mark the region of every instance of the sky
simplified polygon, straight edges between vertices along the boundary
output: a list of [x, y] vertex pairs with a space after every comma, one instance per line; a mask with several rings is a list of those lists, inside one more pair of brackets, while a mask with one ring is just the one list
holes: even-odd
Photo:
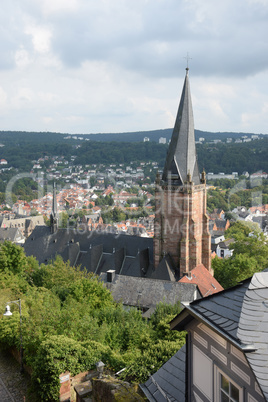
[[170, 128], [174, 125], [188, 61], [189, 67], [189, 76], [196, 129], [215, 132], [226, 131], [268, 134], [268, 0], [59, 0], [9, 0], [1, 3], [0, 26], [0, 130], [35, 131], [48, 131], [76, 134], [132, 132]]

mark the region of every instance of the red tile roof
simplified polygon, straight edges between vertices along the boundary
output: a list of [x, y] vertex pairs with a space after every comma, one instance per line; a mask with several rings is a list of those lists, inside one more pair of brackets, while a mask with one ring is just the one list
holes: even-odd
[[197, 284], [202, 295], [204, 297], [218, 292], [224, 290], [222, 286], [219, 283], [211, 274], [205, 267], [203, 264], [199, 264], [190, 272], [189, 276], [186, 275], [182, 277], [179, 281], [179, 282], [186, 283], [192, 283]]

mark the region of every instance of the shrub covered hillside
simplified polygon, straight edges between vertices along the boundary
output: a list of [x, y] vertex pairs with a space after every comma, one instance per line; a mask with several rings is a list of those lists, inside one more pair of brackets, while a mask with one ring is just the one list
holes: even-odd
[[59, 375], [68, 370], [74, 375], [78, 373], [95, 367], [95, 363], [101, 359], [108, 368], [117, 371], [125, 367], [124, 378], [134, 382], [140, 382], [146, 380], [149, 374], [154, 372], [184, 344], [184, 334], [169, 330], [169, 321], [179, 312], [179, 306], [159, 305], [150, 322], [143, 319], [140, 312], [136, 309], [124, 310], [122, 305], [114, 302], [110, 292], [106, 290], [96, 276], [72, 267], [59, 258], [47, 265], [39, 265], [34, 258], [25, 256], [23, 249], [7, 241], [0, 246], [0, 308], [1, 312], [0, 325], [0, 347], [8, 348], [14, 346], [19, 349], [20, 344], [19, 319], [18, 306], [11, 304], [13, 316], [3, 318], [6, 302], [21, 299], [22, 307], [22, 327], [24, 351], [24, 362], [32, 368], [32, 383], [40, 401], [58, 401], [59, 389]]

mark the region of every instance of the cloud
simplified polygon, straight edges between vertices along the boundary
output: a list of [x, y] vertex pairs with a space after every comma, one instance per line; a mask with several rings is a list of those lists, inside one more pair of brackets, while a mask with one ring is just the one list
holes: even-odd
[[21, 67], [23, 68], [28, 66], [32, 61], [28, 51], [21, 47], [21, 48], [15, 51], [15, 53], [14, 57], [15, 63], [19, 68]]
[[31, 24], [32, 25], [28, 25], [25, 29], [26, 34], [31, 36], [34, 50], [39, 53], [46, 53], [50, 51], [50, 43], [52, 35], [51, 31], [48, 27]]
[[1, 129], [41, 130], [45, 129], [68, 132], [128, 131], [171, 127], [174, 123], [185, 72], [187, 52], [189, 56], [190, 76], [196, 126], [200, 129], [214, 131], [234, 130], [267, 131], [268, 75], [268, 2], [264, 0], [244, 0], [217, 2], [213, 0], [134, 0], [67, 0], [16, 0], [2, 4], [0, 19], [0, 82]]

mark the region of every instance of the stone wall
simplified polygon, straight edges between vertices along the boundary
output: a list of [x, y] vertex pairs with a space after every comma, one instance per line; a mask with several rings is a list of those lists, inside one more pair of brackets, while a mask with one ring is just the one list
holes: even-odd
[[210, 252], [210, 237], [208, 225], [208, 217], [206, 213], [206, 185], [203, 184], [195, 186], [192, 182], [184, 186], [159, 186], [156, 191], [155, 202], [156, 203], [155, 222], [154, 253], [154, 263], [156, 268], [165, 254], [169, 253], [172, 257], [176, 265], [180, 270], [180, 276], [191, 271], [197, 265], [202, 263], [209, 271], [211, 267]]

